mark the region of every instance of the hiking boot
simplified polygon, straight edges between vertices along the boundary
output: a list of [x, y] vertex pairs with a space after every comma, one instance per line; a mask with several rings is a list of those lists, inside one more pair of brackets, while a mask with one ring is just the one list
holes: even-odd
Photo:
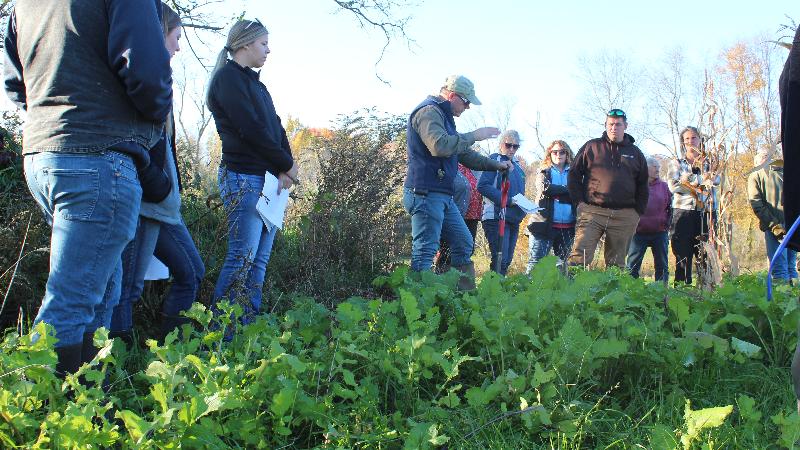
[[475, 280], [475, 274], [474, 265], [471, 261], [470, 263], [460, 266], [454, 266], [452, 267], [461, 273], [457, 286], [459, 291], [470, 291], [476, 289]]

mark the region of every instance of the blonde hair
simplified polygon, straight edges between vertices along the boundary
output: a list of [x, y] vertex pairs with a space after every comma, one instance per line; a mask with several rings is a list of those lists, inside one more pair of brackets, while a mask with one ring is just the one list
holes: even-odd
[[566, 165], [570, 165], [572, 161], [574, 156], [571, 148], [565, 141], [561, 140], [553, 140], [547, 147], [545, 151], [545, 157], [539, 167], [544, 169], [552, 167], [553, 164], [550, 152], [555, 145], [560, 145], [563, 149], [567, 151]]
[[[260, 37], [268, 34], [268, 31], [260, 21], [256, 20], [247, 20], [243, 19], [238, 21], [232, 26], [227, 38], [226, 44], [217, 56], [217, 60], [209, 78], [209, 89], [217, 73], [226, 63], [229, 54], [232, 55], [237, 51], [245, 46], [250, 44]], [[209, 102], [209, 97], [206, 102]]]

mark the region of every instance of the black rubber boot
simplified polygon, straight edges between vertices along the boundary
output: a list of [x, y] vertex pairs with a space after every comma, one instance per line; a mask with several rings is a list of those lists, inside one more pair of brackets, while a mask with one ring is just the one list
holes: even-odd
[[128, 350], [132, 349], [133, 339], [131, 330], [126, 330], [124, 331], [113, 331], [109, 332], [109, 338], [112, 339], [118, 338], [124, 342]]
[[83, 335], [82, 352], [82, 363], [87, 363], [91, 361], [98, 353], [99, 349], [94, 346], [93, 339], [94, 333], [86, 333]]
[[163, 315], [159, 331], [159, 344], [163, 344], [164, 341], [167, 335], [177, 328], [180, 330], [178, 337], [182, 336], [183, 325], [187, 324], [192, 325], [192, 319], [182, 316], [165, 315]]
[[63, 379], [68, 374], [76, 372], [82, 364], [82, 343], [72, 345], [61, 347], [57, 347], [54, 349], [57, 355], [58, 360], [56, 365], [55, 372], [58, 377]]

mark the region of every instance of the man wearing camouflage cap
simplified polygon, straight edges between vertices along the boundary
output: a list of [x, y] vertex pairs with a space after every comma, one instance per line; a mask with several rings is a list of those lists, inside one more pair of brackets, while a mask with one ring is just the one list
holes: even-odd
[[498, 136], [501, 131], [494, 127], [483, 127], [467, 133], [457, 133], [454, 118], [459, 117], [471, 104], [480, 105], [472, 82], [464, 76], [452, 75], [447, 78], [438, 95], [429, 96], [412, 111], [407, 122], [407, 140], [408, 158], [407, 175], [404, 187], [403, 206], [411, 216], [412, 238], [411, 270], [416, 271], [430, 270], [433, 258], [439, 246], [440, 236], [450, 244], [452, 266], [464, 274], [459, 283], [461, 289], [474, 289], [474, 267], [471, 260], [472, 250], [472, 237], [453, 199], [453, 184], [459, 162], [473, 170], [508, 170], [512, 167], [509, 161], [495, 161], [480, 154], [470, 148], [475, 142]]

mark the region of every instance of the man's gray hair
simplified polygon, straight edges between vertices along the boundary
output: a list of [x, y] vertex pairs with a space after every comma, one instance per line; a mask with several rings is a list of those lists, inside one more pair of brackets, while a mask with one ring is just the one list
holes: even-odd
[[661, 167], [661, 162], [659, 158], [652, 156], [647, 156], [646, 161], [648, 166], [653, 166], [658, 169], [662, 168]]

